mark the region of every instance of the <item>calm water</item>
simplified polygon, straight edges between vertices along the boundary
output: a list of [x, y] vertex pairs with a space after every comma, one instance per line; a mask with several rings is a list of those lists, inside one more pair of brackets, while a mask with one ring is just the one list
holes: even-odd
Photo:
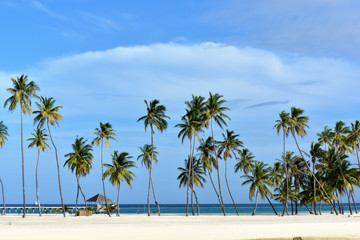
[[[120, 204], [120, 212], [123, 214], [147, 214], [147, 204]], [[185, 214], [186, 210], [186, 204], [160, 204], [160, 209], [162, 214]], [[217, 204], [200, 204], [200, 214], [222, 214], [221, 206]], [[239, 214], [250, 215], [254, 208], [254, 204], [237, 204]], [[273, 210], [269, 204], [258, 204], [256, 214], [274, 214]], [[22, 204], [8, 204], [6, 209], [6, 213], [19, 214], [22, 212]], [[27, 206], [26, 213], [38, 213], [37, 205], [32, 204]], [[234, 206], [231, 204], [225, 204], [225, 207], [227, 214], [236, 214]], [[47, 208], [51, 211], [50, 214], [54, 214], [54, 211], [49, 208], [61, 208], [61, 205], [51, 204], [43, 204], [42, 207]], [[322, 213], [330, 213], [330, 205], [322, 204]], [[282, 213], [283, 209], [283, 204], [274, 204], [275, 209], [278, 213]], [[309, 213], [305, 207], [297, 209], [299, 213]], [[156, 211], [157, 213], [157, 208], [155, 204], [151, 204], [151, 212]], [[349, 213], [348, 206], [344, 204], [344, 209], [345, 213]], [[75, 207], [75, 204], [66, 204], [66, 206]], [[78, 207], [83, 208], [85, 205], [78, 205]], [[291, 215], [291, 206], [289, 206], [289, 212]], [[197, 212], [195, 204], [194, 209], [195, 213]], [[188, 212], [191, 214], [191, 205]], [[357, 204], [358, 209], [360, 209], [360, 204]], [[3, 210], [1, 207], [0, 214]], [[295, 211], [295, 205], [294, 207], [294, 213]], [[72, 212], [75, 212], [74, 208]]]

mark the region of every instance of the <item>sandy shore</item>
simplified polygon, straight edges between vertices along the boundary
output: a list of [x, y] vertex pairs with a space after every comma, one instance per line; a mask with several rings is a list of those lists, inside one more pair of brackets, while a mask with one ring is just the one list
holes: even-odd
[[0, 216], [0, 233], [1, 239], [77, 239], [103, 239], [150, 240], [155, 239], [159, 240], [182, 239], [210, 240], [233, 239], [257, 239], [270, 238], [276, 239], [280, 238], [291, 239], [296, 236], [306, 237], [317, 237], [327, 239], [360, 239], [360, 217], [354, 217], [327, 215], [317, 216], [306, 215], [281, 217], [260, 215], [256, 216], [206, 216], [192, 217], [166, 215], [160, 216], [130, 215], [114, 216], [110, 218], [106, 216], [77, 217], [71, 216], [64, 218], [60, 215], [39, 217], [29, 215], [24, 219], [17, 215]]

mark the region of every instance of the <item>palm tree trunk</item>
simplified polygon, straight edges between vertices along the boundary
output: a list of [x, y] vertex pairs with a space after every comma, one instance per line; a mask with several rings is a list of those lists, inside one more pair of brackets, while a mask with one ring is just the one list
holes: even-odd
[[108, 216], [111, 217], [111, 216], [108, 203], [106, 195], [105, 184], [105, 180], [103, 174], [104, 174], [103, 167], [103, 143], [104, 139], [102, 137], [101, 139], [101, 173], [103, 189], [105, 199], [105, 203]]
[[160, 214], [159, 210], [160, 212], [160, 208], [159, 208], [157, 200], [156, 201], [154, 186], [152, 178], [151, 180], [151, 184], [154, 197], [156, 205], [158, 206], [158, 212], [159, 216]]
[[354, 199], [354, 194], [356, 193], [352, 194], [351, 195], [354, 207], [356, 214], [358, 214], [356, 203]]
[[290, 215], [294, 215], [294, 210], [293, 201], [291, 199], [291, 208], [292, 214]]
[[358, 162], [359, 168], [360, 170], [360, 161], [358, 152], [359, 146], [356, 146], [356, 154]]
[[340, 214], [341, 213], [343, 212], [341, 212], [340, 199], [338, 193], [338, 191], [335, 191], [336, 197], [337, 195], [337, 201]]
[[227, 186], [229, 193], [229, 194], [231, 198], [237, 214], [239, 216], [238, 210], [236, 206], [235, 202], [231, 193], [227, 178], [227, 160], [225, 160], [225, 178]]
[[194, 133], [194, 135], [193, 146], [191, 158], [191, 166], [190, 164], [191, 174], [192, 175], [191, 178], [192, 192], [191, 196], [192, 210], [193, 215], [195, 215], [194, 212], [193, 198], [194, 188], [194, 158], [193, 160], [195, 151], [196, 137]]
[[3, 213], [1, 214], [6, 215], [6, 211], [5, 198], [4, 188], [3, 183], [1, 178], [0, 176], [0, 181], [2, 189], [3, 203]]
[[348, 198], [348, 202], [350, 214], [351, 216], [353, 214], [352, 210], [351, 203], [350, 195], [348, 189], [346, 189], [346, 193]]
[[65, 209], [64, 206], [62, 191], [61, 184], [60, 174], [60, 170], [58, 156], [57, 148], [53, 140], [50, 128], [49, 122], [47, 119], [47, 125], [49, 133], [50, 138], [53, 146], [54, 146], [56, 158], [57, 166], [58, 176], [59, 188], [61, 200], [63, 212], [63, 216], [66, 217], [64, 209]]
[[276, 216], [277, 215], [278, 215], [273, 205], [267, 195], [265, 193], [265, 196], [272, 208]]
[[216, 159], [217, 169], [217, 173], [219, 189], [219, 197], [220, 203], [224, 216], [226, 216], [226, 214], [223, 200], [221, 190], [220, 175], [219, 171], [220, 171], [219, 167], [219, 163], [218, 158], [216, 146], [214, 138], [213, 125], [213, 120], [211, 117], [211, 126], [212, 138], [214, 149], [214, 154]]
[[117, 216], [120, 216], [119, 203], [120, 191], [121, 185], [120, 180], [118, 184], [119, 184], [118, 190], [117, 203]]
[[[149, 203], [150, 199], [151, 183], [151, 171], [149, 167], [149, 184], [148, 189], [147, 204], [148, 212], [148, 216], [151, 216], [150, 211], [150, 201]], [[151, 166], [151, 163], [150, 164]]]
[[26, 216], [26, 208], [25, 191], [25, 172], [24, 155], [23, 138], [23, 108], [21, 103], [21, 145], [22, 163], [22, 175], [23, 193], [23, 216], [21, 217], [25, 218]]
[[[83, 192], [79, 182], [79, 177], [78, 180], [78, 186], [82, 195], [84, 199], [86, 211], [87, 216], [89, 216], [89, 211], [88, 210], [86, 198]], [[63, 212], [65, 212], [64, 210]]]
[[[314, 195], [313, 199], [314, 211], [315, 215], [318, 215], [316, 205], [316, 182], [314, 178], [313, 180], [313, 197]], [[315, 172], [315, 164], [313, 161], [313, 172]]]
[[194, 191], [192, 189], [191, 194], [191, 199], [192, 213], [193, 217], [195, 214], [194, 209], [193, 196]]
[[[309, 165], [305, 159], [301, 150], [298, 144], [297, 139], [294, 133], [292, 134], [296, 143], [296, 145], [301, 156], [307, 168], [310, 172], [314, 179], [318, 184], [321, 189], [324, 193], [326, 197], [329, 201], [332, 206], [331, 200], [324, 188], [321, 184], [316, 177], [314, 173], [311, 169]], [[336, 215], [338, 215], [338, 214], [336, 210]]]
[[[153, 155], [153, 147], [154, 149], [153, 140], [153, 133], [154, 133], [152, 125], [151, 126], [151, 141], [152, 149], [151, 158], [150, 171], [150, 175], [151, 183], [152, 181], [152, 171]], [[158, 214], [160, 217], [160, 208], [156, 198], [155, 192], [154, 188], [153, 183], [152, 184], [152, 188], [153, 192], [154, 200], [157, 206], [158, 210]]]
[[39, 195], [38, 177], [38, 169], [39, 165], [40, 153], [40, 149], [38, 149], [38, 156], [36, 168], [36, 189], [37, 199], [39, 212], [39, 216], [41, 216], [41, 209]]
[[191, 170], [191, 166], [192, 156], [191, 158], [192, 152], [192, 136], [190, 139], [190, 156], [188, 170], [188, 174], [187, 189], [187, 201], [186, 212], [186, 216], [188, 216], [189, 202], [189, 194], [190, 178]]
[[307, 205], [308, 204], [303, 205], [306, 207], [310, 214], [314, 214], [313, 213], [309, 208]]
[[298, 215], [298, 203], [299, 202], [295, 201], [295, 215]]
[[[286, 157], [285, 140], [285, 135], [286, 137], [284, 130], [283, 132], [283, 150], [284, 150], [283, 154], [284, 164], [286, 179], [286, 196], [285, 207], [287, 214], [288, 215], [289, 215], [288, 212], [288, 205], [289, 185], [288, 181], [289, 183], [288, 165]], [[282, 215], [283, 216], [285, 212], [285, 210]]]
[[254, 216], [256, 211], [257, 205], [258, 195], [258, 191], [257, 189], [256, 195], [255, 206], [253, 211], [252, 216]]
[[199, 209], [199, 205], [197, 196], [195, 190], [193, 190], [196, 202], [197, 208], [197, 213], [198, 217], [200, 214]]
[[206, 170], [208, 170], [208, 174], [212, 184], [214, 190], [218, 198], [219, 202], [221, 201], [220, 198], [220, 197], [217, 190], [212, 178], [211, 173], [209, 169]]
[[77, 184], [78, 182], [77, 187], [77, 194], [76, 199], [75, 214], [75, 218], [77, 216], [78, 210], [78, 204], [79, 190], [79, 181], [78, 177], [76, 177], [77, 179]]
[[342, 195], [340, 192], [340, 196], [341, 208], [342, 215], [344, 215], [344, 209], [343, 202]]

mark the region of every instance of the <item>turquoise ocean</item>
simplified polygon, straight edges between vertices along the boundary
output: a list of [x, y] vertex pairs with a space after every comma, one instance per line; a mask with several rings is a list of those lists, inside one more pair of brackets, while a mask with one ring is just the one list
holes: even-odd
[[[147, 214], [147, 204], [120, 204], [120, 214]], [[161, 214], [185, 214], [186, 210], [186, 204], [160, 204], [160, 208]], [[219, 204], [200, 204], [199, 207], [200, 214], [217, 214], [221, 215], [222, 211]], [[251, 215], [254, 208], [254, 204], [236, 204], [240, 215]], [[269, 204], [258, 204], [256, 214], [260, 214], [271, 215], [275, 213]], [[6, 204], [6, 214], [18, 214], [22, 213], [22, 204]], [[42, 204], [41, 206], [45, 209], [50, 210], [49, 214], [54, 214], [54, 208], [61, 208], [61, 205], [57, 204]], [[38, 210], [37, 205], [33, 204], [26, 206], [26, 213], [32, 213], [37, 214]], [[225, 204], [225, 209], [227, 214], [236, 214], [233, 204]], [[284, 207], [282, 204], [276, 204], [275, 202], [274, 207], [278, 214], [282, 214]], [[330, 205], [322, 204], [321, 209], [322, 213], [330, 213]], [[298, 213], [303, 214], [310, 214], [306, 207], [302, 207], [298, 209]], [[152, 214], [154, 210], [157, 213], [157, 208], [155, 204], [150, 205], [151, 210], [150, 210]], [[344, 209], [345, 213], [349, 213], [348, 204], [344, 204]], [[75, 204], [64, 204], [71, 208], [75, 208]], [[79, 203], [78, 208], [85, 208], [85, 205]], [[189, 214], [192, 214], [192, 209], [190, 204], [189, 209]], [[292, 214], [291, 206], [289, 203], [289, 213]], [[197, 212], [196, 205], [194, 205], [194, 209], [195, 215]], [[0, 213], [2, 213], [3, 209], [0, 204]], [[360, 205], [358, 202], [357, 207], [360, 211]], [[353, 212], [355, 212], [353, 205], [352, 207]], [[294, 206], [294, 214], [295, 212], [295, 204]], [[74, 213], [75, 209], [71, 212]]]

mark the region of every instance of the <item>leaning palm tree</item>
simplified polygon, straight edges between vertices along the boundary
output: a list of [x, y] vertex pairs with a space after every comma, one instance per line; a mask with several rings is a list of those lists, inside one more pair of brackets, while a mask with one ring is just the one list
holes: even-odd
[[[280, 119], [276, 120], [276, 123], [274, 127], [277, 131], [277, 135], [279, 135], [281, 130], [283, 133], [283, 155], [281, 156], [285, 157], [286, 155], [285, 141], [289, 134], [290, 128], [290, 124], [289, 120], [290, 114], [284, 111], [282, 111], [279, 115]], [[286, 190], [289, 191], [289, 176], [286, 165], [287, 165], [286, 159], [284, 158], [283, 157], [284, 170], [285, 168], [286, 183], [287, 185]], [[285, 206], [285, 210], [288, 211], [288, 199], [287, 201], [288, 192], [286, 196]]]
[[[249, 197], [252, 202], [254, 195], [255, 195], [255, 205], [252, 215], [255, 215], [257, 204], [258, 195], [260, 192], [261, 199], [265, 201], [265, 197], [270, 196], [272, 197], [273, 195], [270, 190], [269, 187], [274, 186], [272, 181], [271, 180], [271, 175], [270, 170], [272, 169], [266, 166], [268, 165], [262, 162], [255, 162], [254, 168], [250, 175], [247, 175], [241, 176], [247, 179], [242, 183], [242, 187], [243, 186], [247, 184], [251, 184], [250, 186], [249, 193]], [[272, 203], [269, 200], [270, 204]], [[256, 196], [255, 194], [255, 190], [256, 192]]]
[[24, 158], [23, 135], [23, 115], [25, 114], [32, 115], [32, 108], [31, 97], [37, 97], [36, 92], [40, 90], [38, 86], [32, 81], [28, 83], [27, 75], [24, 74], [16, 79], [12, 78], [13, 87], [6, 90], [13, 95], [7, 99], [4, 104], [4, 108], [9, 104], [9, 111], [13, 113], [17, 106], [20, 105], [21, 121], [21, 144], [22, 166], [22, 174], [23, 196], [23, 219], [27, 215], [25, 214], [26, 210], [25, 189], [25, 163]]
[[[142, 121], [144, 121], [145, 129], [145, 133], [147, 129], [150, 125], [151, 133], [151, 141], [152, 151], [155, 150], [154, 149], [153, 136], [155, 132], [154, 130], [155, 126], [161, 133], [167, 129], [168, 124], [166, 120], [166, 118], [170, 119], [170, 117], [166, 116], [165, 111], [166, 113], [166, 107], [163, 105], [159, 105], [160, 101], [156, 99], [148, 103], [145, 99], [144, 101], [147, 107], [147, 114], [141, 117], [137, 120], [137, 122]], [[153, 156], [153, 152], [152, 152], [151, 157], [151, 159], [149, 169], [149, 182], [147, 202], [148, 208], [148, 216], [150, 216], [150, 191], [152, 179], [152, 168]], [[154, 189], [153, 188], [153, 193], [155, 202], [157, 206], [159, 215], [160, 215], [160, 208], [156, 198]]]
[[47, 137], [48, 135], [44, 132], [47, 130], [38, 128], [36, 129], [34, 129], [34, 133], [32, 133], [32, 135], [33, 137], [28, 139], [28, 141], [32, 141], [31, 142], [28, 147], [29, 148], [36, 146], [38, 150], [38, 155], [36, 169], [36, 190], [38, 207], [39, 211], [39, 215], [41, 216], [41, 210], [39, 194], [38, 175], [38, 170], [40, 157], [40, 153], [41, 151], [44, 152], [44, 151], [49, 149], [50, 147], [47, 142], [48, 138]]
[[[51, 97], [49, 98], [45, 97], [41, 97], [40, 99], [40, 103], [36, 103], [37, 106], [39, 110], [33, 112], [38, 115], [34, 118], [34, 124], [38, 123], [38, 128], [42, 128], [45, 124], [46, 123], [51, 141], [55, 151], [56, 160], [58, 173], [58, 179], [60, 196], [62, 205], [62, 209], [64, 209], [64, 205], [61, 184], [60, 173], [60, 169], [57, 148], [52, 137], [50, 126], [50, 125], [55, 127], [60, 125], [59, 124], [59, 120], [63, 122], [63, 116], [57, 112], [63, 107], [61, 106], [55, 106], [55, 100]], [[66, 216], [64, 211], [63, 210], [63, 214], [64, 218]]]
[[[8, 140], [7, 137], [9, 136], [8, 131], [7, 125], [3, 124], [3, 121], [0, 121], [0, 148], [1, 148], [6, 144], [4, 143]], [[6, 215], [5, 196], [3, 183], [1, 178], [0, 176], [0, 181], [2, 189], [3, 203], [3, 215]]]
[[294, 139], [299, 152], [308, 170], [311, 174], [316, 182], [317, 182], [321, 189], [329, 200], [329, 201], [333, 208], [334, 208], [333, 203], [332, 205], [331, 199], [325, 190], [322, 184], [319, 182], [314, 173], [311, 169], [308, 163], [305, 159], [303, 153], [303, 152], [300, 148], [297, 140], [296, 135], [300, 135], [298, 136], [303, 137], [307, 135], [306, 128], [309, 128], [308, 124], [309, 118], [310, 117], [304, 116], [303, 117], [304, 110], [300, 108], [292, 107], [291, 110], [291, 117], [289, 118], [290, 126], [290, 131]]
[[226, 118], [230, 120], [230, 119], [224, 112], [231, 109], [227, 108], [229, 107], [224, 107], [223, 104], [227, 102], [226, 101], [223, 97], [222, 95], [216, 94], [213, 95], [210, 91], [209, 93], [209, 97], [206, 104], [207, 110], [206, 114], [208, 123], [210, 121], [211, 130], [212, 134], [212, 139], [214, 147], [214, 153], [216, 161], [217, 167], [217, 173], [219, 190], [220, 202], [224, 216], [226, 216], [226, 215], [223, 198], [222, 197], [221, 188], [220, 177], [218, 159], [217, 151], [214, 136], [213, 125], [213, 121], [214, 121], [218, 124], [221, 129], [223, 129], [223, 125], [227, 126], [225, 119]]
[[[194, 178], [190, 177], [191, 170], [193, 163], [193, 159], [195, 147], [195, 143], [196, 137], [200, 142], [200, 139], [198, 135], [198, 132], [202, 132], [202, 125], [201, 120], [194, 111], [193, 111], [186, 109], [186, 113], [182, 118], [182, 123], [181, 123], [174, 126], [177, 127], [182, 128], [181, 129], [177, 137], [182, 139], [182, 144], [187, 137], [190, 141], [190, 156], [189, 154], [190, 162], [190, 166], [188, 174], [189, 174], [188, 178], [186, 179], [189, 181]], [[188, 182], [187, 185], [187, 199], [186, 212], [186, 216], [188, 216], [189, 202], [189, 190], [190, 182]]]
[[[178, 170], [181, 172], [177, 178], [178, 181], [179, 179], [179, 188], [187, 186], [187, 185], [189, 181], [191, 185], [192, 192], [194, 193], [197, 205], [197, 215], [199, 215], [200, 214], [199, 209], [199, 205], [198, 200], [194, 186], [204, 188], [204, 183], [206, 183], [206, 180], [204, 176], [207, 175], [203, 166], [203, 162], [198, 158], [194, 158], [193, 165], [191, 168], [190, 163], [190, 157], [188, 157], [185, 161], [185, 168], [182, 167], [178, 167]], [[189, 175], [191, 179], [192, 177], [191, 181], [188, 180]], [[190, 170], [191, 174], [187, 174]]]
[[104, 179], [103, 160], [103, 149], [104, 139], [108, 149], [112, 148], [110, 146], [109, 140], [113, 140], [118, 141], [113, 137], [116, 136], [115, 132], [112, 128], [112, 126], [109, 122], [104, 124], [100, 122], [100, 128], [95, 128], [95, 132], [94, 133], [96, 136], [92, 143], [97, 145], [95, 146], [99, 146], [101, 143], [101, 169], [102, 179], [103, 189], [105, 200], [106, 207], [108, 216], [111, 217], [106, 196], [105, 185]]
[[114, 154], [110, 157], [112, 157], [112, 164], [104, 164], [106, 170], [104, 173], [104, 178], [110, 177], [109, 178], [109, 179], [113, 186], [116, 186], [118, 190], [117, 203], [117, 216], [120, 216], [119, 203], [120, 194], [121, 182], [125, 181], [132, 189], [131, 181], [132, 182], [136, 176], [133, 172], [129, 170], [131, 168], [136, 166], [134, 162], [130, 160], [133, 157], [126, 152], [119, 153], [118, 151], [114, 151]]
[[68, 158], [64, 164], [64, 168], [67, 165], [71, 172], [75, 174], [77, 181], [77, 196], [76, 201], [75, 216], [77, 215], [77, 211], [79, 191], [80, 190], [85, 202], [85, 206], [87, 214], [88, 215], [87, 201], [80, 185], [80, 177], [85, 177], [89, 174], [93, 164], [92, 145], [85, 143], [88, 141], [81, 137], [82, 138], [76, 137], [75, 143], [72, 146], [72, 150], [74, 151], [67, 154], [63, 157]]
[[241, 150], [239, 148], [243, 147], [243, 142], [238, 139], [239, 135], [234, 133], [234, 131], [232, 131], [226, 130], [226, 137], [224, 133], [223, 135], [223, 141], [219, 142], [219, 152], [223, 159], [224, 159], [225, 165], [225, 178], [229, 194], [233, 202], [237, 215], [239, 215], [236, 205], [231, 193], [227, 177], [227, 161], [228, 159], [234, 157], [236, 160], [236, 153], [240, 154]]

